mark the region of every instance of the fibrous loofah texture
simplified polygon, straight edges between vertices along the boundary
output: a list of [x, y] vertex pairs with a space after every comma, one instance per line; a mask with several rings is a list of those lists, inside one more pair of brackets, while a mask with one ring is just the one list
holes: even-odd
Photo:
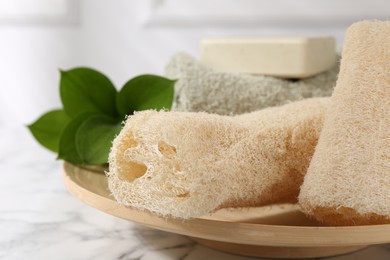
[[178, 111], [205, 112], [216, 113], [222, 115], [235, 115], [259, 110], [268, 107], [281, 105], [306, 98], [330, 96], [335, 85], [339, 68], [338, 63], [330, 70], [310, 78], [295, 81], [268, 76], [227, 73], [219, 72], [202, 64], [188, 54], [183, 53], [179, 53], [172, 58], [166, 68], [166, 75], [171, 78], [178, 79], [175, 85], [175, 98], [172, 110]]
[[373, 224], [390, 222], [390, 22], [366, 21], [354, 24], [347, 30], [341, 63], [340, 75], [332, 97], [330, 107], [326, 114], [323, 131], [302, 187], [299, 200], [304, 211], [325, 223], [337, 225]]
[[233, 117], [205, 113], [150, 111], [139, 112], [129, 118], [121, 132], [114, 141], [110, 155], [109, 187], [118, 202], [138, 209], [147, 210], [162, 216], [186, 219], [201, 216], [223, 207], [235, 207], [254, 206], [281, 202], [296, 202], [300, 187], [316, 145], [322, 125], [324, 110], [329, 98], [317, 98], [297, 102], [282, 106]]

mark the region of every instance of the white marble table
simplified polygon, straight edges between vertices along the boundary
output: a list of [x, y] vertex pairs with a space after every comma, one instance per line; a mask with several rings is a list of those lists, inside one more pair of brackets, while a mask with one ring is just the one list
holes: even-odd
[[[62, 161], [55, 161], [55, 156], [41, 148], [31, 137], [27, 130], [21, 127], [15, 128], [0, 127], [0, 259], [9, 260], [22, 259], [53, 260], [81, 260], [140, 259], [144, 260], [155, 259], [184, 259], [188, 260], [203, 259], [215, 259], [234, 260], [253, 259], [218, 252], [196, 244], [185, 237], [143, 227], [106, 214], [85, 205], [70, 195], [66, 190], [62, 182], [61, 169]], [[390, 259], [390, 244], [373, 246], [352, 254], [327, 259], [342, 260], [363, 259], [386, 260]]]

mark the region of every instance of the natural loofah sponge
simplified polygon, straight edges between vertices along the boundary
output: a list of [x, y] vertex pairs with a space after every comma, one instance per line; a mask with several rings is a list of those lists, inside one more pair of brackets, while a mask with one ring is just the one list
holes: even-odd
[[269, 76], [240, 74], [219, 72], [202, 64], [188, 54], [183, 53], [179, 53], [172, 58], [166, 68], [166, 76], [174, 79], [178, 79], [175, 85], [175, 97], [172, 110], [178, 111], [205, 112], [215, 113], [223, 115], [235, 115], [254, 111], [273, 106], [278, 106], [306, 98], [330, 96], [335, 85], [339, 68], [338, 63], [330, 70], [312, 77], [301, 80], [293, 81]]
[[330, 107], [325, 116], [325, 120], [320, 139], [301, 190], [299, 201], [304, 211], [318, 220], [333, 225], [348, 225], [390, 223], [390, 22], [370, 21], [364, 21], [352, 25], [347, 31], [341, 63], [340, 75], [332, 97]]
[[139, 112], [128, 118], [124, 127], [113, 143], [109, 161], [109, 187], [118, 202], [124, 205], [143, 210], [147, 210], [162, 216], [187, 219], [204, 215], [223, 207], [257, 206], [271, 203], [296, 202], [300, 187], [316, 145], [322, 125], [324, 111], [329, 98], [318, 98], [305, 100], [278, 107], [265, 109], [260, 111], [233, 117], [203, 113], [152, 111]]

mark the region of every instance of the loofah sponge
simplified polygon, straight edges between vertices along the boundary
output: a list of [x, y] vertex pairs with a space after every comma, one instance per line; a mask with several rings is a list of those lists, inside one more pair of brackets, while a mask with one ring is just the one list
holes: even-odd
[[335, 85], [339, 68], [338, 63], [330, 70], [313, 77], [295, 81], [268, 76], [227, 73], [219, 72], [202, 64], [188, 54], [183, 53], [179, 53], [172, 58], [166, 68], [166, 76], [174, 79], [178, 79], [175, 85], [175, 99], [172, 109], [177, 111], [204, 112], [216, 113], [222, 115], [235, 115], [259, 110], [268, 107], [281, 105], [306, 98], [330, 96]]
[[300, 187], [316, 145], [322, 125], [324, 111], [329, 98], [317, 98], [296, 102], [280, 107], [276, 107], [238, 116], [225, 116], [203, 113], [152, 111], [139, 112], [128, 118], [124, 127], [113, 143], [109, 159], [110, 167], [108, 175], [109, 179], [109, 187], [117, 201], [121, 204], [143, 210], [147, 210], [162, 216], [187, 219], [204, 215], [223, 207], [233, 207], [256, 206], [273, 203], [296, 202]]
[[390, 22], [370, 21], [363, 21], [352, 25], [347, 31], [339, 78], [331, 100], [330, 107], [325, 116], [325, 120], [320, 139], [301, 190], [299, 201], [304, 211], [318, 220], [328, 224], [337, 225], [348, 225], [390, 223]]

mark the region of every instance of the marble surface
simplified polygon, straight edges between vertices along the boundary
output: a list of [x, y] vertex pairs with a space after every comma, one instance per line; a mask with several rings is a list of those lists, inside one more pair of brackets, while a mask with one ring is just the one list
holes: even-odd
[[[140, 259], [144, 260], [155, 259], [184, 259], [188, 260], [205, 259], [244, 260], [249, 258], [226, 254], [201, 246], [182, 236], [146, 228], [106, 214], [85, 205], [70, 195], [66, 190], [62, 182], [61, 171], [61, 161], [55, 161], [55, 155], [41, 148], [32, 138], [25, 128], [0, 127], [0, 252], [0, 259], [8, 260], [21, 259], [36, 259], [43, 260], [60, 259], [85, 260], [89, 259], [98, 260], [105, 260], [116, 259], [121, 260]], [[373, 246], [352, 254], [326, 259], [341, 260], [361, 260], [365, 259], [386, 260], [390, 259], [390, 244]]]

